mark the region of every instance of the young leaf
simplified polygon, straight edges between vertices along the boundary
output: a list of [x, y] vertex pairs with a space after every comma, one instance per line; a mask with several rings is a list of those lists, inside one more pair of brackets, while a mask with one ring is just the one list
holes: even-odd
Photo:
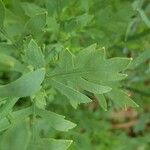
[[95, 94], [96, 97], [101, 107], [106, 111], [107, 111], [107, 103], [105, 98], [103, 94]]
[[85, 95], [76, 90], [71, 87], [69, 87], [69, 86], [57, 81], [52, 79], [53, 80], [50, 80], [51, 85], [58, 90], [70, 100], [71, 105], [75, 108], [76, 108], [79, 103], [86, 103], [91, 101], [92, 100]]
[[30, 65], [31, 65], [36, 69], [44, 67], [45, 62], [44, 61], [44, 55], [43, 55], [41, 50], [38, 46], [36, 42], [32, 39], [30, 40], [32, 41], [30, 41], [26, 50], [25, 57], [25, 61]]
[[46, 95], [45, 91], [40, 91], [36, 93], [35, 97], [35, 101], [36, 107], [40, 108], [41, 109], [45, 109], [46, 105]]
[[35, 71], [27, 73], [28, 74], [25, 74], [21, 77], [15, 81], [10, 83], [6, 85], [1, 85], [0, 88], [0, 97], [6, 97], [10, 96], [15, 97], [23, 97], [30, 96], [32, 95], [40, 89], [40, 86], [43, 80], [44, 80], [45, 74], [45, 69], [41, 68], [43, 69], [39, 69]]
[[4, 28], [3, 27], [4, 20], [5, 16], [5, 8], [3, 3], [2, 0], [0, 0], [0, 29]]

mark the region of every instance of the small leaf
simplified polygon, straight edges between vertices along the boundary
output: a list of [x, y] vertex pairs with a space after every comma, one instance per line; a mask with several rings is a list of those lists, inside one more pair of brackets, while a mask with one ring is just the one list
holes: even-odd
[[40, 89], [40, 86], [43, 80], [44, 80], [45, 74], [45, 69], [38, 69], [38, 70], [25, 74], [21, 77], [15, 81], [10, 83], [6, 85], [1, 85], [0, 88], [0, 96], [2, 97], [6, 97], [10, 96], [15, 97], [23, 97], [30, 96], [32, 95]]
[[26, 50], [25, 57], [25, 61], [30, 65], [31, 65], [36, 69], [44, 67], [45, 62], [44, 61], [44, 55], [43, 55], [41, 50], [38, 46], [36, 42], [32, 39], [30, 40], [32, 41], [30, 41]]
[[107, 103], [105, 98], [103, 94], [95, 94], [96, 97], [101, 107], [106, 111], [107, 111]]
[[36, 35], [34, 36], [39, 35], [39, 32], [41, 35], [41, 32], [46, 24], [46, 13], [41, 13], [43, 14], [39, 14], [31, 18], [30, 19], [26, 24], [25, 27], [25, 33], [27, 34]]
[[50, 82], [52, 86], [62, 93], [64, 95], [70, 100], [71, 105], [75, 108], [76, 108], [79, 103], [86, 103], [91, 101], [91, 99], [85, 95], [69, 86], [57, 81], [52, 79]]
[[3, 26], [5, 15], [5, 8], [3, 3], [2, 0], [0, 0], [0, 29], [4, 27]]
[[35, 103], [37, 107], [41, 109], [45, 109], [46, 105], [46, 95], [45, 91], [39, 91], [35, 96]]

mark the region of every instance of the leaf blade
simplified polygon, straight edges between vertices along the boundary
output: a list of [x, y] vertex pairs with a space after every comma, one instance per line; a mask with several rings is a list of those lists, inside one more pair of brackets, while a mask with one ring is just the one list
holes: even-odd
[[70, 102], [73, 107], [76, 108], [79, 103], [81, 103], [90, 102], [91, 100], [91, 99], [87, 97], [87, 96], [72, 88], [62, 83], [52, 79], [50, 82], [53, 87], [54, 87], [64, 95], [70, 99]]
[[23, 97], [30, 96], [36, 92], [40, 89], [40, 85], [44, 79], [45, 75], [45, 69], [42, 68], [32, 72], [30, 72], [24, 75], [15, 81], [10, 83], [6, 85], [1, 85], [0, 88], [0, 97], [6, 97], [10, 96], [15, 97]]

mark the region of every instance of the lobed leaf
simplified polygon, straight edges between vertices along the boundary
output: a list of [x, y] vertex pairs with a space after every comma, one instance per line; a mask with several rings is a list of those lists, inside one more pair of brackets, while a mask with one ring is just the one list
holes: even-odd
[[25, 58], [24, 58], [27, 64], [28, 63], [30, 65], [31, 65], [36, 69], [44, 67], [45, 63], [44, 58], [44, 56], [41, 50], [38, 46], [36, 42], [32, 39], [31, 40], [29, 43], [27, 48], [25, 52]]
[[69, 99], [72, 106], [76, 107], [80, 103], [90, 102], [86, 95], [82, 94], [80, 91], [81, 89], [84, 90], [97, 94], [101, 94], [109, 92], [111, 89], [111, 87], [108, 87], [106, 83], [111, 82], [115, 83], [117, 81], [124, 79], [127, 75], [123, 73], [120, 72], [122, 72], [127, 68], [131, 61], [131, 59], [127, 58], [121, 58], [119, 57], [107, 59], [105, 57], [105, 50], [104, 48], [100, 49], [96, 49], [96, 44], [93, 44], [85, 49], [75, 56], [71, 54], [68, 50], [66, 51], [61, 52], [58, 65], [55, 69], [50, 75], [50, 82], [52, 86], [58, 90], [63, 94]]

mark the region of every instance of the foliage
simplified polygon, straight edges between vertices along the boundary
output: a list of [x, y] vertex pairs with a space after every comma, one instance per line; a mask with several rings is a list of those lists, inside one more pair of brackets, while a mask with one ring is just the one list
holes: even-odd
[[[123, 1], [119, 0], [110, 1], [94, 0], [62, 0], [42, 0], [31, 1], [27, 0], [0, 0], [0, 102], [0, 149], [5, 150], [18, 150], [21, 148], [25, 150], [33, 149], [44, 150], [65, 150], [69, 148], [71, 150], [83, 150], [116, 149], [120, 150], [129, 149], [139, 149], [148, 150], [150, 141], [148, 139], [149, 133], [145, 133], [149, 119], [149, 108], [145, 109], [145, 104], [148, 105], [148, 100], [150, 96], [149, 77], [150, 68], [149, 64], [150, 54], [149, 32], [150, 24], [149, 16], [150, 10], [150, 4], [148, 0]], [[129, 137], [125, 132], [117, 131], [113, 132], [109, 131], [113, 121], [119, 122], [121, 120], [109, 117], [117, 110], [124, 109], [127, 111], [135, 107], [134, 112], [139, 113], [138, 122], [132, 128], [137, 135], [142, 132], [145, 136], [142, 137], [138, 136], [127, 143]], [[64, 116], [58, 114], [66, 114], [68, 121]], [[75, 143], [70, 147], [73, 139]], [[79, 126], [73, 129], [76, 125], [76, 122]], [[142, 140], [142, 144], [138, 143]], [[142, 108], [135, 108], [140, 106]]]

